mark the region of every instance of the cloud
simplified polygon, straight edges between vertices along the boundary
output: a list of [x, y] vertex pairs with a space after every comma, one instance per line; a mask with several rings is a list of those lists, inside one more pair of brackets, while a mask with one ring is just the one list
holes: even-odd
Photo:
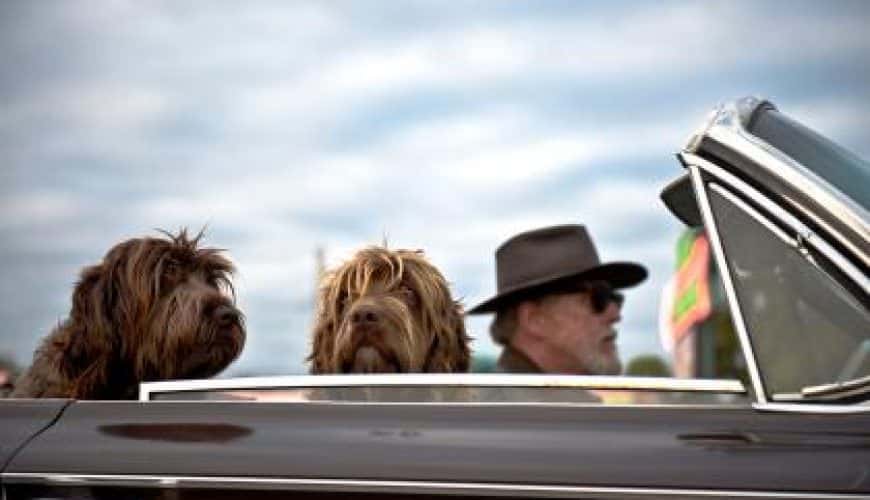
[[[65, 312], [78, 268], [96, 261], [115, 241], [164, 229], [209, 227], [207, 243], [226, 248], [237, 265], [239, 299], [248, 314], [250, 342], [235, 371], [303, 371], [314, 286], [314, 250], [323, 247], [331, 266], [386, 235], [391, 246], [423, 248], [469, 305], [494, 293], [493, 250], [509, 236], [532, 227], [569, 222], [588, 223], [604, 259], [641, 261], [651, 269], [650, 281], [630, 292], [620, 341], [625, 356], [656, 349], [657, 292], [671, 272], [673, 244], [680, 229], [657, 199], [664, 182], [681, 172], [673, 154], [716, 102], [748, 92], [767, 91], [785, 111], [837, 140], [845, 138], [867, 156], [868, 73], [860, 70], [870, 47], [864, 28], [870, 12], [865, 3], [800, 4], [785, 11], [776, 3], [697, 4], [461, 3], [446, 9], [436, 2], [340, 4], [325, 2], [215, 3], [206, 9], [184, 2], [151, 3], [108, 2], [95, 12], [75, 3], [1, 5], [0, 54], [16, 68], [1, 75], [0, 145], [6, 157], [0, 173], [0, 253], [3, 257], [3, 340], [24, 363], [37, 340]], [[493, 353], [485, 317], [468, 320], [480, 351]]]
[[37, 191], [26, 195], [22, 194], [15, 194], [5, 197], [0, 202], [0, 210], [4, 215], [0, 222], [0, 227], [20, 227], [45, 224], [74, 219], [79, 215], [79, 200], [69, 194], [45, 191]]

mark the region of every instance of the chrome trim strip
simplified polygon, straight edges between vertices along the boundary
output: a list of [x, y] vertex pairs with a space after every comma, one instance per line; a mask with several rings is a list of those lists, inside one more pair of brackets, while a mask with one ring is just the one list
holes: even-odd
[[701, 125], [689, 135], [682, 150], [683, 152], [696, 153], [704, 136], [706, 135], [717, 119], [720, 113], [721, 106], [717, 106], [712, 109]]
[[657, 377], [592, 376], [517, 374], [377, 374], [373, 375], [308, 375], [165, 381], [140, 383], [140, 401], [149, 401], [151, 394], [173, 392], [216, 390], [267, 389], [321, 387], [349, 387], [358, 386], [373, 387], [396, 386], [400, 387], [429, 386], [523, 387], [578, 389], [641, 390], [689, 392], [707, 392], [745, 394], [746, 390], [739, 380], [701, 379], [685, 379]]
[[[738, 152], [801, 192], [805, 193], [821, 205], [831, 210], [835, 216], [851, 228], [866, 241], [870, 241], [870, 213], [813, 172], [772, 146], [749, 133], [736, 120], [725, 124], [716, 123], [707, 130], [707, 135], [721, 144]], [[813, 217], [815, 222], [822, 226], [866, 265], [870, 266], [870, 256], [866, 249], [856, 246], [836, 230], [817, 217]]]
[[263, 478], [239, 477], [133, 475], [118, 475], [15, 473], [1, 473], [0, 477], [4, 484], [32, 484], [50, 486], [80, 486], [95, 487], [118, 486], [151, 488], [264, 489], [385, 493], [404, 493], [485, 495], [519, 497], [534, 495], [552, 498], [605, 498], [610, 499], [627, 498], [640, 499], [681, 498], [803, 499], [842, 500], [870, 499], [870, 493], [838, 493], [661, 488], [577, 486], [516, 484], [506, 483], [462, 483], [439, 481], [397, 481], [267, 477]]
[[833, 405], [817, 404], [795, 403], [769, 403], [765, 404], [753, 404], [752, 408], [759, 411], [777, 413], [796, 413], [819, 414], [857, 414], [870, 413], [870, 406], [848, 405]]
[[[749, 198], [755, 203], [787, 226], [802, 238], [803, 243], [808, 244], [839, 268], [844, 274], [867, 293], [870, 293], [870, 279], [856, 266], [822, 238], [813, 232], [798, 219], [737, 177], [726, 170], [698, 156], [688, 153], [682, 153], [682, 158], [687, 164], [694, 165], [711, 174]], [[796, 245], [796, 239], [789, 237], [783, 237], [781, 231], [778, 227], [772, 230], [789, 244]]]
[[[613, 409], [630, 409], [641, 412], [654, 409], [707, 411], [740, 410], [752, 410], [751, 403], [720, 403], [716, 402], [688, 404], [675, 404], [657, 403], [653, 404], [639, 403], [628, 403], [612, 404], [601, 402], [554, 402], [544, 401], [492, 402], [409, 402], [353, 401], [313, 400], [307, 401], [267, 402], [273, 404], [334, 406], [385, 407], [393, 406], [406, 408], [410, 406], [465, 408], [602, 408]], [[191, 405], [262, 404], [258, 402], [243, 400], [179, 400], [166, 399], [150, 401], [149, 404], [187, 404]], [[83, 404], [92, 405], [109, 403], [112, 401], [83, 401], [76, 404]]]
[[860, 389], [865, 389], [870, 383], [870, 375], [860, 377], [860, 378], [808, 387], [803, 388], [802, 393], [804, 395], [815, 396], [823, 396], [830, 395], [833, 393], [839, 394], [845, 391]]
[[725, 290], [728, 303], [732, 313], [732, 321], [740, 341], [754, 390], [757, 403], [764, 404], [768, 402], [763, 382], [742, 312], [737, 296], [736, 291], [726, 259], [719, 233], [705, 189], [700, 167], [693, 164], [688, 164], [689, 171], [704, 223]]

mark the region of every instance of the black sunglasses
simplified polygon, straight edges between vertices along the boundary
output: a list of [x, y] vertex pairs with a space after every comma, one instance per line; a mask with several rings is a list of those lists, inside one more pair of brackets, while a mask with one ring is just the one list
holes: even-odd
[[589, 294], [591, 306], [596, 314], [600, 314], [604, 312], [612, 301], [616, 303], [618, 308], [622, 307], [625, 298], [623, 294], [615, 291], [609, 283], [601, 281], [584, 283], [580, 291]]

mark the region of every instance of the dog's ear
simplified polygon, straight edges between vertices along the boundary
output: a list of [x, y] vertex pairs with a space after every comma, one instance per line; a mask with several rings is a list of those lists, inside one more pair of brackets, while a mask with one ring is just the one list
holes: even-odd
[[336, 372], [333, 366], [333, 355], [335, 348], [335, 339], [340, 321], [341, 307], [345, 299], [345, 294], [341, 291], [339, 276], [334, 271], [323, 274], [320, 279], [316, 301], [316, 309], [314, 325], [312, 333], [312, 341], [311, 352], [306, 359], [310, 363], [310, 374], [327, 374]]
[[310, 374], [321, 374], [334, 372], [331, 368], [331, 361], [334, 348], [334, 343], [338, 325], [334, 303], [340, 299], [333, 287], [330, 275], [326, 275], [322, 279], [318, 294], [316, 308], [316, 316], [312, 333], [312, 341], [311, 352], [306, 359], [310, 364]]
[[68, 380], [74, 381], [71, 397], [86, 398], [94, 393], [95, 389], [106, 384], [108, 376], [108, 368], [114, 348], [112, 326], [104, 283], [104, 264], [84, 268], [73, 292], [70, 316], [64, 327], [66, 335], [61, 338], [63, 354], [58, 368]]
[[470, 341], [465, 328], [463, 306], [458, 302], [453, 302], [445, 313], [447, 320], [434, 335], [424, 371], [429, 372], [468, 372], [470, 365], [471, 354], [469, 345]]
[[330, 320], [323, 318], [319, 318], [313, 333], [312, 344], [312, 350], [306, 360], [311, 363], [310, 370], [310, 374], [317, 374], [330, 373], [329, 363], [332, 356], [333, 342], [335, 331], [334, 323]]

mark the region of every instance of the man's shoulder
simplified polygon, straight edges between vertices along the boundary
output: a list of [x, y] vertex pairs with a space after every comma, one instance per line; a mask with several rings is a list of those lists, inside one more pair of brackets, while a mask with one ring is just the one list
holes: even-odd
[[502, 373], [543, 373], [543, 370], [539, 367], [529, 358], [519, 351], [507, 345], [503, 350], [496, 364], [496, 371]]

